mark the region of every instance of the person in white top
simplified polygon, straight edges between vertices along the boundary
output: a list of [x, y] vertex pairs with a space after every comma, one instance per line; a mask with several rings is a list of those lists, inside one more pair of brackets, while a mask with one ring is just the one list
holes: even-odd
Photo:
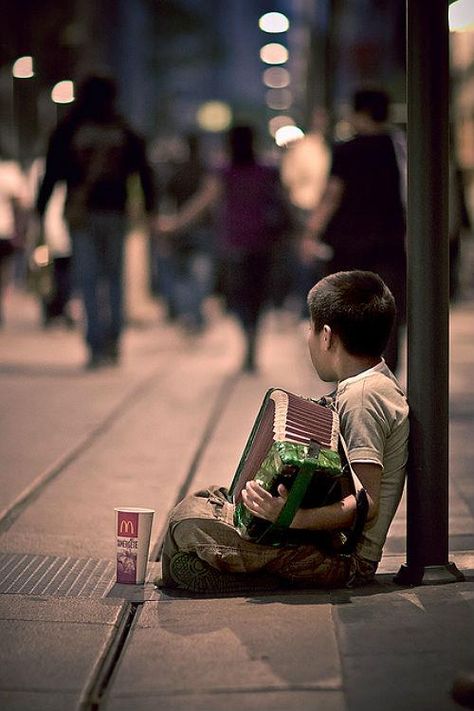
[[11, 261], [11, 257], [16, 249], [23, 247], [20, 231], [20, 218], [26, 211], [27, 195], [26, 180], [19, 165], [15, 160], [0, 159], [0, 325], [2, 321], [2, 301], [3, 287], [9, 278], [8, 273]]

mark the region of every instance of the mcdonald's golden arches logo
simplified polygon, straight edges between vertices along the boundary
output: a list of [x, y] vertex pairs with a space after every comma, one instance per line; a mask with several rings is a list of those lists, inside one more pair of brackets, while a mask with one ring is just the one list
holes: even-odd
[[123, 512], [119, 511], [117, 519], [117, 535], [124, 537], [138, 537], [138, 513], [127, 512]]
[[128, 535], [135, 536], [133, 521], [127, 520], [122, 520], [120, 524], [120, 535]]

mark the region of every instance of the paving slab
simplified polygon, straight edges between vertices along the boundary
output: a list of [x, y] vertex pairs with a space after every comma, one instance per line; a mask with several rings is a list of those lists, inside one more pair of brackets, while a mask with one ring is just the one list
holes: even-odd
[[69, 598], [65, 599], [33, 597], [14, 595], [1, 595], [0, 600], [0, 683], [2, 708], [9, 711], [20, 709], [43, 711], [58, 709], [72, 711], [79, 708], [83, 692], [96, 670], [127, 609], [126, 603], [121, 600], [93, 601]]
[[[13, 588], [19, 593], [0, 595], [0, 632], [3, 650], [0, 654], [0, 708], [74, 711], [130, 604], [140, 607], [102, 707], [111, 711], [248, 710], [329, 711], [454, 709], [448, 693], [453, 676], [465, 666], [474, 667], [472, 629], [474, 562], [472, 552], [474, 509], [473, 463], [474, 373], [473, 311], [463, 307], [452, 311], [450, 558], [466, 573], [467, 583], [400, 589], [391, 580], [405, 559], [406, 505], [405, 499], [392, 527], [377, 582], [362, 594], [342, 591], [236, 598], [200, 599], [162, 594], [151, 586], [110, 586], [106, 592], [93, 581], [109, 572], [114, 556], [113, 505], [130, 501], [140, 492], [142, 506], [152, 504], [158, 513], [153, 535], [157, 542], [166, 514], [191, 473], [193, 489], [210, 482], [228, 485], [266, 388], [274, 385], [312, 396], [328, 391], [311, 370], [302, 328], [268, 317], [262, 334], [260, 371], [234, 379], [244, 345], [233, 321], [221, 317], [201, 339], [183, 339], [166, 327], [127, 331], [125, 360], [118, 370], [87, 375], [72, 372], [82, 364], [78, 333], [33, 334], [27, 330], [0, 334], [6, 360], [0, 366], [1, 383], [8, 387], [9, 461], [19, 458], [18, 482], [12, 475], [10, 498], [84, 436], [98, 430], [98, 437], [70, 462], [0, 539], [5, 560], [24, 555], [28, 564], [38, 555], [35, 578], [26, 571]], [[104, 429], [100, 425], [132, 385], [138, 385], [154, 373], [144, 390]], [[55, 591], [42, 572], [63, 570], [64, 560], [84, 572], [72, 588], [68, 577]], [[230, 386], [210, 438], [203, 444], [207, 424], [225, 381]], [[21, 423], [22, 413], [26, 421], [15, 442], [13, 420]], [[51, 449], [44, 439], [52, 427]], [[158, 566], [149, 565], [150, 581]], [[50, 414], [45, 405], [52, 390]], [[82, 396], [91, 406], [81, 410]]]
[[228, 376], [226, 364], [218, 357], [215, 363], [183, 356], [174, 358], [173, 367], [152, 377], [118, 417], [92, 442], [70, 462], [58, 478], [51, 482], [32, 507], [28, 508], [1, 538], [3, 551], [41, 553], [53, 555], [91, 556], [95, 558], [111, 558], [115, 555], [114, 546], [115, 506], [139, 506], [150, 507], [156, 510], [152, 538], [154, 543], [165, 524], [168, 512], [176, 500], [204, 433], [207, 421], [223, 384]]
[[346, 701], [351, 711], [362, 711], [368, 708], [382, 708], [386, 711], [398, 711], [402, 709], [415, 709], [419, 711], [453, 711], [458, 707], [449, 696], [454, 677], [461, 671], [474, 669], [474, 588], [472, 582], [445, 585], [423, 586], [373, 594], [363, 592], [351, 595], [350, 604], [337, 605], [334, 613], [344, 674]]
[[19, 690], [11, 691], [0, 691], [0, 707], [5, 711], [72, 711], [79, 708], [79, 696], [77, 692], [63, 693], [51, 689], [44, 691], [23, 691]]
[[[158, 602], [148, 602], [143, 606], [115, 677], [106, 708], [114, 709], [115, 702], [122, 704], [125, 698], [140, 697], [140, 707], [144, 698], [153, 699], [164, 708], [180, 708], [186, 695], [192, 695], [193, 701], [218, 695], [222, 708], [238, 707], [240, 694], [261, 696], [262, 703], [254, 708], [265, 708], [266, 694], [284, 694], [287, 711], [299, 708], [298, 694], [304, 693], [311, 700], [317, 699], [317, 691], [332, 698], [336, 708], [340, 708], [342, 685], [341, 670], [331, 606], [327, 595], [318, 592], [314, 594], [257, 596], [252, 598], [200, 599], [173, 599], [163, 593]], [[283, 708], [284, 703], [281, 697], [279, 704]]]
[[109, 699], [104, 706], [104, 711], [159, 711], [214, 711], [326, 711], [346, 711], [346, 707], [343, 692], [339, 690], [278, 690], [257, 689], [249, 692], [239, 690], [209, 693], [205, 694], [198, 692], [187, 694], [178, 693], [170, 695], [161, 694], [157, 695], [137, 696], [132, 695]]
[[[57, 376], [52, 378], [26, 378], [22, 376], [2, 378], [2, 413], [0, 417], [2, 436], [0, 443], [0, 453], [4, 475], [4, 485], [0, 494], [0, 516], [4, 514], [31, 485], [40, 481], [75, 449], [87, 442], [104, 420], [117, 410], [137, 384], [137, 379], [129, 379], [125, 388], [122, 377], [112, 372], [106, 379], [89, 378], [75, 374], [62, 378], [61, 388], [57, 387]], [[28, 409], [23, 406], [25, 402], [29, 403]]]

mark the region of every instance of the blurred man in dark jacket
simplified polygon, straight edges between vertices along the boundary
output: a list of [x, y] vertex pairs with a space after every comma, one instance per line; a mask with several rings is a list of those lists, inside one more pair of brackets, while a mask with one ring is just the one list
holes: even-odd
[[405, 147], [404, 134], [393, 130], [388, 124], [389, 97], [382, 89], [359, 89], [353, 96], [351, 121], [356, 135], [350, 140], [335, 144], [332, 153], [332, 163], [326, 187], [319, 203], [308, 220], [307, 234], [303, 244], [305, 254], [317, 256], [322, 244], [329, 246], [332, 256], [328, 264], [328, 273], [357, 269], [373, 271], [379, 274], [394, 294], [397, 305], [397, 316], [392, 334], [384, 354], [387, 363], [394, 373], [397, 369], [402, 326], [405, 320], [405, 286], [406, 280], [404, 191], [405, 181]]
[[74, 278], [81, 295], [87, 323], [85, 337], [89, 354], [86, 368], [93, 369], [108, 363], [117, 363], [119, 356], [120, 338], [123, 326], [123, 284], [124, 248], [127, 229], [126, 213], [128, 180], [131, 175], [138, 174], [143, 192], [146, 212], [151, 213], [155, 205], [152, 173], [147, 161], [144, 142], [127, 124], [115, 108], [116, 84], [108, 77], [90, 76], [79, 87], [77, 99], [71, 112], [58, 126], [51, 136], [47, 154], [45, 174], [37, 197], [37, 210], [41, 218], [57, 181], [65, 181], [67, 188], [65, 215], [71, 235]]

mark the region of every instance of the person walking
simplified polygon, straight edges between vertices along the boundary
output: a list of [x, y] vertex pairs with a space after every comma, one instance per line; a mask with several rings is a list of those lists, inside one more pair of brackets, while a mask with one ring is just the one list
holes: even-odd
[[128, 194], [127, 186], [130, 176], [138, 174], [143, 192], [146, 212], [150, 215], [156, 206], [152, 173], [146, 157], [144, 141], [127, 123], [116, 109], [116, 84], [110, 77], [94, 75], [86, 78], [79, 87], [76, 101], [69, 115], [58, 124], [50, 139], [47, 153], [45, 173], [37, 196], [36, 209], [42, 219], [56, 183], [64, 181], [66, 185], [65, 217], [71, 237], [73, 277], [82, 299], [86, 320], [85, 339], [89, 354], [86, 369], [94, 369], [103, 365], [117, 363], [120, 355], [120, 341], [123, 328], [123, 277], [125, 240], [127, 231], [126, 209]]
[[3, 293], [5, 288], [12, 279], [13, 256], [17, 250], [23, 250], [25, 240], [27, 208], [27, 190], [25, 177], [18, 163], [4, 155], [2, 150], [0, 157], [0, 328], [3, 323]]
[[357, 269], [369, 270], [378, 273], [393, 293], [397, 304], [397, 315], [392, 333], [384, 353], [385, 360], [393, 372], [398, 370], [401, 333], [405, 321], [406, 301], [405, 291], [406, 279], [404, 187], [405, 183], [405, 147], [404, 136], [400, 131], [394, 132], [387, 124], [389, 101], [387, 93], [378, 89], [359, 89], [353, 96], [351, 121], [356, 134], [350, 140], [333, 145], [331, 169], [321, 199], [308, 220], [302, 243], [302, 252], [306, 259], [317, 258], [321, 251], [321, 244], [329, 246], [331, 255], [327, 264], [327, 273]]
[[[199, 333], [204, 329], [206, 320], [203, 308], [206, 298], [211, 294], [214, 271], [214, 243], [212, 209], [203, 211], [199, 218], [186, 228], [170, 237], [164, 239], [164, 243], [158, 245], [159, 253], [158, 275], [161, 267], [168, 273], [161, 274], [169, 285], [167, 292], [170, 308], [187, 333]], [[199, 136], [190, 132], [186, 137], [187, 154], [185, 159], [176, 166], [164, 187], [164, 192], [177, 212], [201, 190], [209, 172], [202, 157]]]
[[[71, 242], [67, 225], [64, 219], [64, 206], [66, 194], [66, 187], [64, 182], [57, 182], [50, 197], [42, 219], [42, 225], [38, 225], [37, 216], [32, 209], [29, 242], [35, 245], [45, 242], [48, 257], [51, 261], [51, 271], [49, 288], [46, 293], [38, 293], [41, 310], [42, 327], [47, 328], [62, 322], [70, 329], [75, 325], [70, 310], [70, 304], [72, 296], [71, 261]], [[31, 209], [35, 205], [40, 184], [44, 174], [45, 162], [43, 158], [37, 157], [31, 165], [28, 174], [29, 192]]]
[[[289, 143], [282, 154], [281, 167], [281, 175], [283, 184], [288, 191], [289, 199], [293, 206], [300, 231], [319, 202], [327, 180], [330, 164], [330, 151], [327, 139], [328, 121], [326, 112], [320, 108], [314, 110], [309, 131], [300, 139]], [[297, 240], [293, 240], [290, 263], [291, 283], [291, 294], [297, 316], [303, 320], [307, 320], [307, 310], [306, 297], [311, 286], [325, 275], [325, 259], [302, 260]]]
[[254, 144], [255, 136], [253, 128], [247, 125], [237, 125], [230, 129], [228, 136], [228, 150], [229, 158], [227, 164], [207, 178], [200, 192], [186, 203], [174, 219], [158, 219], [158, 229], [169, 231], [184, 229], [198, 219], [209, 207], [214, 207], [216, 214], [216, 249], [220, 267], [221, 286], [229, 311], [233, 313], [241, 326], [245, 339], [245, 351], [242, 368], [246, 372], [256, 371], [256, 352], [259, 321], [268, 298], [271, 271], [275, 256], [291, 224], [290, 214], [281, 183], [278, 169], [257, 160]]

